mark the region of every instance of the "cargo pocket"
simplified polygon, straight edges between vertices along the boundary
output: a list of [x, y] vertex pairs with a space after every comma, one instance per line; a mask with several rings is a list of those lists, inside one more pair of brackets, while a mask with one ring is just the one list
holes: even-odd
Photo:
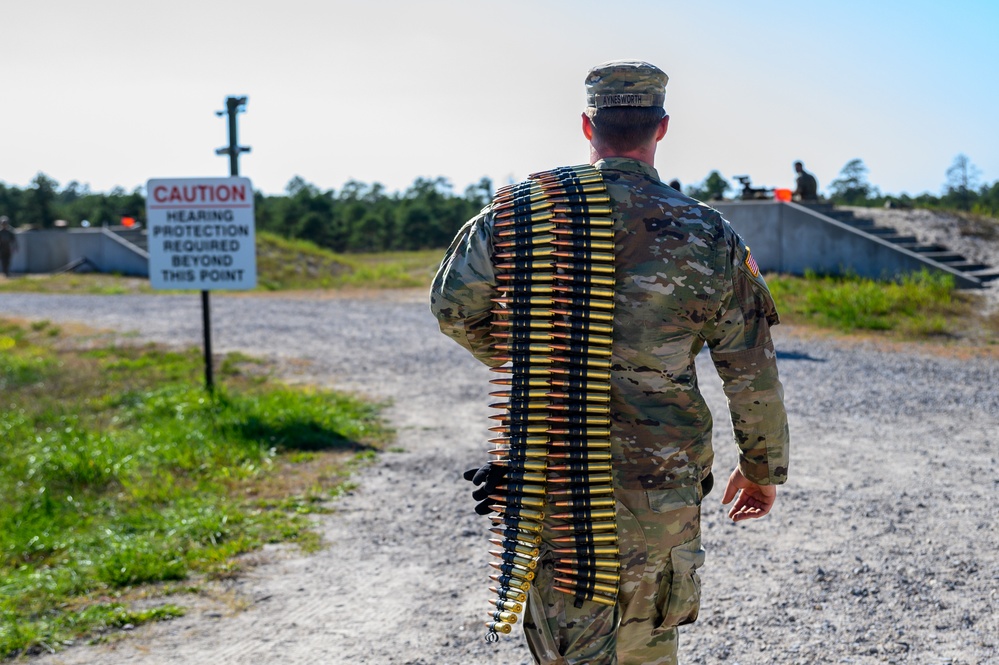
[[536, 571], [537, 576], [529, 591], [524, 616], [524, 632], [531, 651], [537, 661], [544, 664], [564, 662], [560, 660], [560, 638], [565, 621], [564, 595], [552, 588], [554, 572], [554, 555], [543, 546]]
[[696, 571], [703, 565], [705, 554], [701, 546], [701, 539], [697, 538], [672, 548], [670, 554], [671, 570], [665, 571], [661, 584], [657, 601], [661, 615], [661, 620], [653, 632], [654, 636], [674, 627], [694, 622], [698, 616], [700, 595], [700, 580]]

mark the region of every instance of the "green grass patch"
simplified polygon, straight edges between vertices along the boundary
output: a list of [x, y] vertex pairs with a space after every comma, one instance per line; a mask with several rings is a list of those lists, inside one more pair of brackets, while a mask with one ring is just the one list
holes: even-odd
[[269, 381], [259, 362], [236, 354], [221, 361], [218, 374], [221, 387], [211, 396], [200, 386], [202, 367], [201, 350], [171, 351], [153, 346], [72, 350], [61, 332], [44, 323], [24, 325], [0, 319], [0, 550], [0, 658], [42, 650], [117, 627], [168, 618], [182, 611], [168, 602], [152, 610], [133, 611], [124, 600], [143, 585], [224, 577], [238, 573], [238, 556], [268, 542], [295, 541], [308, 551], [320, 545], [306, 515], [328, 510], [327, 501], [350, 488], [350, 471], [370, 458], [390, 437], [374, 406], [344, 394], [292, 388]]
[[[917, 339], [933, 337], [958, 337], [983, 326], [983, 320], [977, 313], [977, 296], [956, 290], [952, 276], [924, 271], [893, 281], [879, 281], [853, 276], [821, 276], [810, 272], [803, 277], [773, 275], [767, 276], [767, 282], [783, 320], [794, 324], [809, 324], [845, 332], [862, 331], [877, 331], [907, 339]], [[999, 330], [988, 331], [986, 323], [986, 333], [995, 336]]]
[[[339, 254], [323, 249], [308, 241], [287, 239], [269, 232], [259, 232], [256, 237], [258, 285], [256, 291], [275, 291], [354, 288], [381, 289], [428, 287], [444, 253], [444, 249], [360, 254]], [[0, 292], [75, 293], [98, 295], [112, 295], [132, 293], [171, 293], [151, 290], [147, 279], [100, 274], [62, 274], [58, 275], [22, 275], [12, 279], [0, 280]]]

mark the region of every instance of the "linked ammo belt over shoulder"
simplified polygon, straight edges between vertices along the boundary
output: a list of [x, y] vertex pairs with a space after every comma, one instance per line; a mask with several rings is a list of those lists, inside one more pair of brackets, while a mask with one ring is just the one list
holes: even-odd
[[503, 539], [490, 541], [503, 549], [493, 552], [494, 585], [487, 640], [497, 640], [497, 633], [509, 634], [521, 611], [537, 567], [543, 521], [548, 518], [562, 522], [553, 528], [564, 533], [556, 538], [554, 588], [573, 597], [577, 607], [587, 600], [613, 606], [617, 597], [620, 565], [610, 466], [609, 370], [612, 339], [614, 250], [610, 200], [600, 170], [587, 165], [559, 168], [530, 175], [528, 181], [500, 189], [494, 199], [494, 263], [500, 294], [495, 303], [492, 334], [506, 364], [493, 370], [503, 375], [490, 382], [502, 388], [490, 394], [504, 401], [490, 405], [501, 411], [495, 416], [494, 463], [508, 467], [507, 482], [496, 489], [492, 531]]

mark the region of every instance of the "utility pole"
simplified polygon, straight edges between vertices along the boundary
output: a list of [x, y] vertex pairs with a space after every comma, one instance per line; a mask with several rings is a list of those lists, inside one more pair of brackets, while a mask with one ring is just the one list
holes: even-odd
[[[229, 143], [227, 147], [216, 148], [216, 155], [229, 155], [230, 176], [239, 176], [238, 158], [241, 153], [250, 152], [250, 147], [242, 147], [238, 145], [237, 126], [237, 114], [245, 110], [247, 96], [240, 97], [228, 96], [226, 100], [226, 109], [215, 113], [219, 116], [228, 115], [228, 133]], [[211, 323], [209, 290], [202, 290], [201, 294], [202, 298], [205, 366], [205, 377], [206, 387], [209, 393], [214, 392], [213, 367], [211, 341]]]
[[226, 98], [226, 109], [215, 113], [219, 116], [228, 115], [228, 126], [229, 146], [216, 149], [216, 155], [228, 155], [230, 164], [230, 176], [239, 176], [238, 158], [241, 153], [250, 152], [250, 147], [242, 147], [238, 145], [237, 130], [237, 114], [245, 110], [248, 97], [235, 97], [231, 96]]

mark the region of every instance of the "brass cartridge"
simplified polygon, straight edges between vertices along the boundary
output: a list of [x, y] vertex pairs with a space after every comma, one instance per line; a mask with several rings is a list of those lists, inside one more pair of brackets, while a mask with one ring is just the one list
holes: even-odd
[[525, 341], [546, 342], [552, 339], [553, 333], [548, 331], [527, 329], [519, 328], [507, 329], [509, 331], [491, 331], [492, 337], [501, 340], [517, 341], [521, 342]]
[[613, 326], [609, 324], [603, 323], [593, 320], [575, 318], [567, 320], [555, 320], [551, 322], [551, 326], [558, 329], [597, 335], [604, 335], [612, 338], [613, 330]]
[[570, 548], [559, 548], [554, 550], [555, 554], [575, 555], [577, 557], [593, 557], [597, 558], [602, 557], [606, 557], [619, 556], [619, 548], [616, 546], [597, 546], [590, 545], [586, 546], [578, 546]]
[[529, 247], [518, 248], [511, 250], [498, 253], [493, 256], [497, 260], [521, 260], [531, 258], [548, 257], [554, 255], [557, 249], [551, 246], [539, 245], [533, 245]]
[[610, 346], [592, 345], [583, 346], [579, 343], [564, 343], [569, 340], [554, 340], [548, 345], [552, 350], [564, 353], [571, 353], [577, 356], [590, 357], [599, 356], [591, 359], [595, 362], [605, 363], [609, 369], [610, 361], [605, 359], [612, 357], [612, 350]]
[[502, 378], [490, 379], [490, 383], [494, 385], [510, 386], [513, 388], [540, 388], [550, 386], [552, 382], [547, 378], [530, 376], [516, 375], [509, 378]]
[[[548, 220], [552, 220], [557, 209], [553, 205], [540, 206], [537, 211], [523, 209], [507, 211], [506, 216], [501, 213], [495, 216], [494, 227], [498, 236], [503, 237], [505, 231], [513, 228], [522, 229], [530, 228], [533, 232], [538, 233], [537, 229], [548, 225]], [[548, 228], [541, 232], [546, 233], [552, 229]]]
[[492, 621], [494, 622], [486, 622], [485, 625], [490, 630], [498, 633], [509, 634], [512, 632], [512, 625], [507, 623], [503, 622]]
[[566, 392], [546, 392], [547, 396], [553, 398], [569, 400], [580, 402], [595, 403], [609, 403], [610, 399], [610, 395], [606, 392], [602, 393], [593, 393], [577, 391], [570, 391]]
[[[489, 566], [499, 571], [505, 576], [524, 581], [529, 583], [535, 579], [535, 572], [520, 566], [510, 563], [489, 562]], [[514, 586], [512, 583], [510, 586]]]
[[515, 307], [550, 307], [553, 303], [553, 297], [548, 295], [514, 294], [515, 295], [506, 295], [490, 299], [495, 303]]
[[614, 254], [611, 252], [599, 252], [582, 249], [560, 249], [552, 253], [553, 256], [587, 262], [591, 262], [593, 266], [600, 264], [614, 264]]
[[[563, 363], [568, 365], [599, 369], [609, 369], [611, 366], [611, 362], [608, 357], [592, 358], [580, 355], [574, 355], [563, 353], [549, 356], [549, 361]], [[559, 345], [564, 347], [565, 345]]]
[[522, 556], [513, 552], [503, 551], [492, 551], [491, 549], [490, 554], [495, 557], [502, 559], [506, 563], [516, 565], [528, 570], [534, 570], [537, 565], [537, 560], [533, 558]]
[[539, 377], [548, 376], [550, 373], [550, 369], [547, 365], [543, 366], [527, 367], [528, 368], [520, 367], [515, 368], [508, 365], [504, 366], [494, 367], [489, 368], [491, 372], [507, 375], [525, 375]]
[[[492, 325], [510, 329], [550, 331], [554, 328], [554, 322], [546, 319], [493, 319]], [[491, 333], [495, 336], [495, 332]]]
[[607, 595], [613, 595], [617, 593], [617, 585], [603, 584], [595, 582], [583, 581], [571, 578], [563, 577], [555, 577], [554, 579], [566, 588], [573, 589], [571, 593], [575, 593], [577, 589], [581, 590], [597, 592]]
[[559, 248], [565, 248], [577, 250], [585, 250], [593, 252], [613, 252], [615, 248], [615, 243], [611, 240], [605, 240], [589, 239], [577, 237], [571, 237], [564, 239], [556, 239], [550, 242], [552, 245]]
[[[542, 531], [542, 526], [539, 522], [527, 520], [516, 517], [495, 514], [491, 514], [488, 518], [496, 524], [502, 524], [507, 527], [520, 529], [538, 533]], [[544, 482], [544, 478], [543, 474], [539, 474], [543, 479], [539, 482]]]
[[540, 422], [532, 424], [526, 423], [520, 423], [490, 427], [489, 431], [508, 434], [512, 436], [519, 435], [525, 435], [542, 434], [546, 432], [548, 428], [547, 424]]
[[547, 344], [523, 342], [512, 342], [510, 343], [496, 344], [494, 348], [514, 354], [541, 354], [550, 353], [555, 346]]
[[517, 236], [495, 243], [495, 247], [500, 250], [506, 250], [514, 248], [527, 247], [538, 245], [546, 245], [551, 243], [557, 237], [554, 235], [555, 229], [552, 229], [553, 234], [549, 234], [522, 236]]
[[552, 435], [569, 437], [574, 438], [586, 438], [603, 439], [610, 436], [610, 428], [591, 428], [569, 427], [560, 427], [556, 426], [548, 429], [546, 433]]
[[557, 447], [553, 447], [548, 454], [549, 458], [553, 460], [592, 461], [606, 462], [612, 459], [612, 454], [607, 450], [590, 450], [577, 448], [573, 449], [565, 449]]
[[508, 507], [523, 507], [543, 509], [545, 505], [545, 501], [544, 497], [538, 496], [529, 496], [517, 494], [494, 494], [487, 497], [493, 500]]
[[580, 568], [590, 568], [611, 570], [616, 569], [620, 569], [621, 565], [620, 560], [616, 558], [566, 558], [558, 560], [562, 564], [576, 566]]
[[507, 624], [515, 624], [517, 621], [517, 614], [507, 611], [500, 610], [492, 614], [493, 619]]
[[572, 317], [581, 321], [609, 323], [613, 321], [613, 312], [608, 311], [590, 310], [573, 310], [559, 307], [550, 309], [552, 314], [563, 316]]
[[548, 471], [558, 473], [583, 473], [604, 472], [611, 471], [612, 465], [608, 462], [600, 462], [585, 460], [587, 461], [573, 461], [565, 463], [549, 464], [547, 468]]
[[601, 381], [609, 381], [611, 374], [609, 371], [577, 366], [572, 367], [551, 367], [548, 371], [551, 375], [566, 376], [572, 378], [578, 378]]
[[549, 416], [545, 419], [551, 423], [567, 424], [572, 425], [609, 426], [610, 422], [608, 414], [609, 413], [607, 405], [597, 405], [566, 403], [564, 404], [551, 404], [548, 409], [560, 412]]
[[489, 392], [490, 397], [505, 398], [519, 400], [529, 399], [530, 400], [539, 400], [547, 397], [548, 389], [544, 388], [513, 388], [510, 390]]
[[614, 544], [618, 542], [618, 534], [614, 532], [594, 533], [596, 532], [580, 532], [570, 536], [561, 536], [553, 539], [553, 542], [563, 544], [572, 544], [581, 545], [600, 544], [605, 545], [610, 544]]
[[[569, 512], [559, 513], [551, 515], [552, 519], [572, 520], [605, 519], [613, 519], [616, 514], [615, 509], [597, 509], [577, 508]], [[569, 541], [563, 540], [559, 542], [574, 542], [570, 537]]]
[[[616, 597], [609, 597], [599, 594], [590, 592], [586, 592], [581, 596], [587, 600], [604, 605], [613, 607], [617, 604]], [[576, 590], [553, 585], [553, 588], [563, 593], [576, 596], [581, 595]]]
[[[555, 377], [543, 380], [546, 384], [567, 390], [582, 391], [590, 393], [609, 393], [610, 389], [610, 382], [596, 381], [588, 381], [584, 379]], [[495, 382], [500, 381], [499, 379], [495, 379], [490, 382]]]
[[490, 539], [489, 542], [494, 545], [505, 548], [504, 550], [515, 552], [527, 557], [536, 558], [540, 551], [539, 547], [524, 544], [516, 540], [512, 540]]
[[576, 283], [560, 284], [553, 286], [553, 291], [567, 293], [588, 298], [601, 298], [612, 299], [615, 294], [613, 289], [600, 286]]
[[[556, 261], [553, 266], [564, 270], [586, 272], [590, 272], [613, 275], [615, 266], [611, 263], [596, 263], [577, 261]], [[545, 261], [545, 268], [550, 265]]]
[[550, 272], [544, 271], [534, 271], [526, 272], [522, 271], [520, 272], [498, 273], [495, 276], [498, 281], [510, 283], [536, 283], [553, 282], [555, 278], [554, 271]]
[[520, 603], [526, 602], [527, 596], [523, 591], [509, 587], [503, 586], [505, 587], [490, 587], [489, 589], [492, 593], [496, 594], [501, 601], [506, 601]]
[[530, 436], [517, 434], [508, 437], [488, 439], [490, 443], [499, 444], [504, 444], [516, 447], [533, 449], [536, 447], [543, 451], [548, 442], [548, 438], [544, 436]]
[[[604, 440], [591, 440], [575, 438], [550, 441], [549, 446], [553, 448], [553, 453], [569, 454], [573, 460], [577, 455], [579, 458], [602, 459], [609, 458], [610, 441]], [[593, 457], [598, 454], [600, 457]]]
[[[530, 587], [530, 581], [503, 574], [505, 575], [490, 575], [490, 579], [504, 587], [510, 587], [517, 590], [524, 591], [528, 591]], [[490, 565], [494, 565], [491, 562]]]
[[560, 476], [550, 477], [547, 479], [549, 483], [558, 484], [593, 485], [603, 483], [610, 483], [612, 479], [610, 473], [596, 473], [584, 475], [578, 474], [573, 474], [566, 476]]
[[586, 533], [589, 532], [596, 533], [612, 531], [616, 531], [616, 521], [596, 521], [587, 523], [575, 523], [573, 522], [552, 526], [553, 530], [561, 532]]
[[552, 209], [556, 215], [562, 216], [599, 218], [599, 217], [612, 214], [613, 210], [610, 206], [597, 204], [595, 205], [579, 205], [557, 204]]
[[556, 216], [551, 220], [561, 226], [580, 226], [589, 229], [604, 229], [611, 230], [614, 226], [614, 218], [589, 216], [582, 218], [578, 217], [572, 218], [565, 216], [565, 213], [558, 211], [558, 206], [556, 206]]
[[613, 310], [614, 306], [613, 300], [594, 299], [578, 296], [573, 296], [569, 294], [557, 295], [550, 298], [552, 304], [560, 309], [566, 309], [572, 312], [580, 310], [585, 310], [590, 311], [594, 309], [604, 311]]
[[[501, 459], [492, 460], [492, 464], [505, 467], [509, 467], [513, 470], [533, 472], [539, 473], [546, 470], [546, 461], [517, 460]], [[531, 515], [523, 515], [531, 519], [542, 519]], [[509, 510], [504, 510], [503, 512], [509, 513]]]
[[[540, 221], [530, 226], [517, 225], [516, 227], [512, 221], [506, 228], [496, 228], [495, 235], [500, 238], [509, 238], [550, 233], [555, 228], [555, 224], [551, 221]], [[547, 219], [551, 220], [551, 213], [543, 213], [548, 216]]]
[[[525, 519], [541, 522], [544, 518], [544, 512], [528, 508], [499, 504], [493, 504], [489, 506], [492, 510], [505, 516], [514, 517], [519, 517]], [[542, 463], [542, 469], [545, 467]]]
[[556, 507], [571, 508], [578, 508], [582, 507], [595, 508], [614, 508], [616, 500], [612, 497], [574, 497], [566, 500], [557, 500], [553, 503]]
[[502, 526], [497, 525], [489, 528], [491, 532], [502, 536], [507, 540], [515, 540], [529, 546], [539, 546], [542, 541], [541, 534], [535, 533], [514, 527]]
[[592, 570], [588, 570], [583, 574], [579, 568], [571, 567], [562, 567], [555, 565], [555, 572], [572, 577], [591, 579], [605, 582], [618, 583], [620, 580], [620, 574], [615, 572], [611, 572]]
[[603, 240], [613, 240], [614, 236], [614, 230], [610, 228], [593, 228], [586, 226], [565, 225], [559, 224], [552, 230], [552, 234], [563, 237], [588, 238]]

